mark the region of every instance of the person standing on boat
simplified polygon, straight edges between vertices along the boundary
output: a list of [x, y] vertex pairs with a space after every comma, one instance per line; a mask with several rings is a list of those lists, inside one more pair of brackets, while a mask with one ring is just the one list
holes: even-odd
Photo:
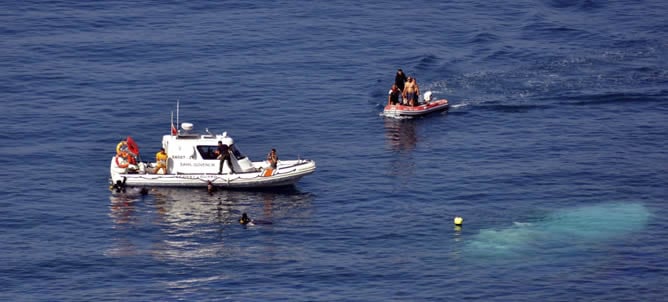
[[414, 90], [413, 99], [413, 104], [412, 102], [411, 106], [418, 106], [419, 104], [420, 89], [415, 78], [413, 76], [412, 78], [412, 85]]
[[403, 91], [404, 89], [405, 83], [407, 80], [407, 78], [402, 69], [398, 69], [396, 74], [395, 77], [395, 83], [400, 91]]
[[156, 175], [162, 169], [164, 174], [167, 174], [167, 162], [168, 156], [166, 153], [164, 148], [161, 148], [159, 152], [156, 153], [156, 168], [154, 172]]
[[276, 169], [277, 167], [278, 158], [277, 156], [276, 149], [272, 148], [270, 152], [268, 153], [267, 157], [267, 161], [269, 162], [272, 169]]
[[416, 94], [416, 89], [415, 83], [412, 77], [408, 77], [405, 87], [403, 91], [403, 97], [405, 101], [404, 105], [407, 105], [414, 106], [415, 102]]
[[230, 158], [230, 153], [229, 148], [228, 146], [223, 144], [222, 141], [218, 141], [218, 146], [216, 151], [217, 157], [220, 161], [220, 166], [218, 174], [222, 174], [223, 166], [223, 165], [226, 159], [229, 167], [231, 172], [235, 174]]
[[388, 105], [396, 105], [399, 103], [399, 99], [401, 95], [401, 92], [396, 84], [393, 84], [391, 89], [388, 93]]

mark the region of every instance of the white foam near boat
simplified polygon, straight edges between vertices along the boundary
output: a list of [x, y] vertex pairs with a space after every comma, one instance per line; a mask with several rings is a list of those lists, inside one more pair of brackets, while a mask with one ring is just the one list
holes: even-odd
[[[314, 172], [316, 168], [315, 161], [306, 159], [279, 159], [276, 169], [272, 169], [268, 161], [252, 161], [240, 151], [232, 138], [225, 133], [215, 135], [208, 132], [202, 134], [193, 132], [194, 124], [182, 123], [179, 131], [172, 127], [172, 133], [163, 136], [162, 145], [168, 156], [166, 173], [152, 174], [156, 166], [156, 162], [136, 162], [139, 152], [137, 144], [130, 137], [118, 144], [116, 156], [112, 157], [110, 164], [111, 183], [128, 187], [207, 187], [210, 181], [215, 187], [232, 188], [264, 188], [293, 185], [303, 177]], [[220, 161], [215, 153], [219, 141], [228, 146], [231, 151], [230, 160], [235, 172], [230, 171], [227, 162], [223, 163], [223, 171], [219, 175]]]
[[441, 99], [432, 101], [431, 99], [432, 91], [427, 91], [424, 95], [424, 102], [420, 102], [418, 106], [411, 106], [398, 104], [396, 105], [389, 104], [384, 107], [383, 115], [387, 117], [408, 118], [422, 116], [435, 112], [444, 111], [449, 109], [449, 102], [445, 99]]

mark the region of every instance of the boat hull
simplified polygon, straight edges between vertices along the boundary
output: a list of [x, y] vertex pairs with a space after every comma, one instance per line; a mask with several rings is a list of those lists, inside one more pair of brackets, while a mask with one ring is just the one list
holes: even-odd
[[439, 100], [433, 101], [426, 104], [422, 104], [418, 106], [392, 105], [386, 105], [384, 109], [383, 114], [388, 117], [414, 117], [423, 116], [432, 113], [445, 111], [449, 109], [449, 105], [447, 99], [441, 99]]
[[124, 182], [126, 187], [207, 187], [210, 181], [214, 186], [224, 188], [257, 189], [277, 187], [293, 185], [303, 177], [314, 172], [316, 168], [315, 162], [311, 160], [294, 160], [279, 166], [277, 170], [269, 176], [264, 176], [265, 171], [257, 171], [241, 173], [221, 174], [198, 174], [194, 173], [184, 174], [159, 174], [137, 173], [114, 173], [112, 169], [111, 180], [112, 184], [118, 181]]

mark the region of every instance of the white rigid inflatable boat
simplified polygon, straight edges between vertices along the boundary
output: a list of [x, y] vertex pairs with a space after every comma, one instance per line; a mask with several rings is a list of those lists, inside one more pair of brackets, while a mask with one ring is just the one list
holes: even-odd
[[[182, 123], [179, 131], [172, 127], [172, 134], [162, 136], [162, 145], [168, 156], [166, 173], [152, 174], [156, 166], [155, 162], [137, 162], [139, 151], [137, 144], [129, 137], [117, 145], [116, 156], [112, 157], [110, 164], [111, 185], [129, 187], [206, 187], [211, 183], [214, 187], [256, 189], [293, 185], [303, 177], [314, 172], [316, 168], [315, 161], [306, 159], [279, 160], [276, 169], [272, 169], [268, 161], [261, 161], [253, 162], [239, 150], [231, 137], [225, 132], [219, 135], [215, 135], [210, 133], [200, 134], [193, 132], [193, 123]], [[219, 141], [228, 146], [232, 152], [229, 157], [235, 172], [230, 171], [227, 162], [223, 163], [223, 172], [219, 174], [220, 162], [215, 153]]]

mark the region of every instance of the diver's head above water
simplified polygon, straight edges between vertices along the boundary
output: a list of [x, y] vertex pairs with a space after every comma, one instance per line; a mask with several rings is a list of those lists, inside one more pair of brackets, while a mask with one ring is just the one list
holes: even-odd
[[247, 224], [251, 222], [251, 220], [245, 212], [241, 215], [243, 216], [239, 219], [239, 223], [242, 224], [246, 225]]

